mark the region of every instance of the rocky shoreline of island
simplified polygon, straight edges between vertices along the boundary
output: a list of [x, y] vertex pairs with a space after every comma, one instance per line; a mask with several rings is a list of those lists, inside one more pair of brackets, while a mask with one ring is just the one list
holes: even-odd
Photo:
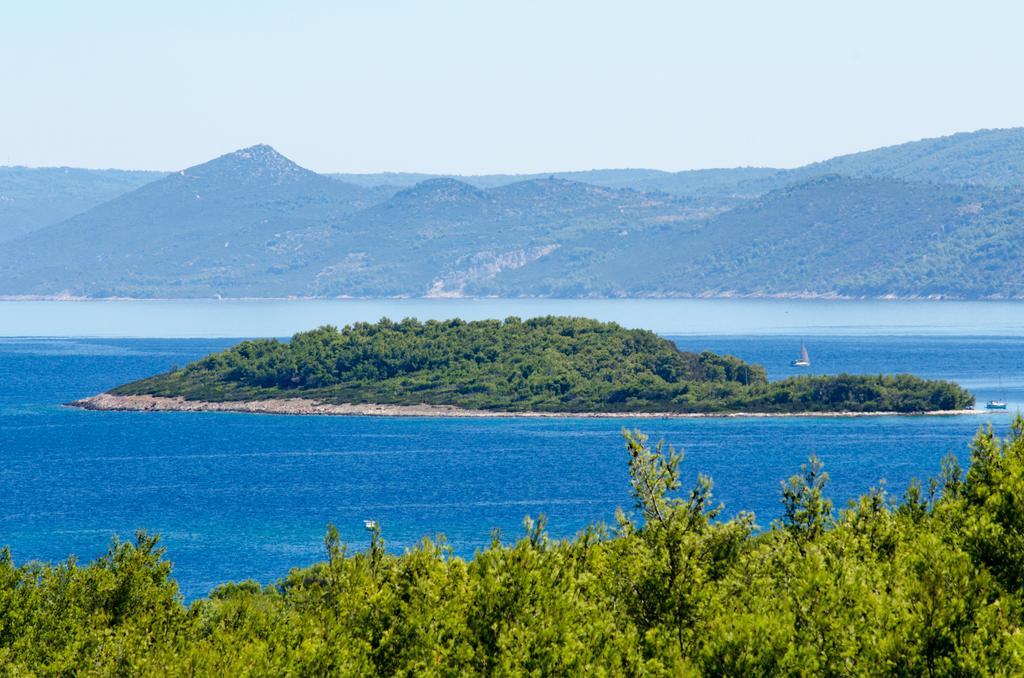
[[751, 412], [716, 413], [648, 412], [554, 412], [475, 410], [445, 405], [420, 404], [414, 405], [327, 403], [304, 398], [288, 398], [217, 402], [151, 395], [121, 395], [103, 393], [67, 403], [69, 407], [99, 411], [171, 412], [223, 412], [284, 415], [371, 416], [411, 417], [504, 418], [608, 418], [623, 419], [646, 418], [767, 418], [822, 417], [837, 418], [880, 416], [944, 416], [982, 414], [983, 410], [970, 409], [911, 412], [880, 411], [876, 412], [809, 412], [787, 413]]

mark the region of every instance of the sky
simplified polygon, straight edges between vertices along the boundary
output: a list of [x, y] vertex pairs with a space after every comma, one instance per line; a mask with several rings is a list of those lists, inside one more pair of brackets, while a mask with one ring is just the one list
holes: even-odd
[[792, 167], [835, 155], [959, 131], [1024, 125], [1024, 2], [862, 1], [852, 2], [629, 0], [404, 1], [110, 1], [0, 0], [0, 165], [106, 167], [171, 170], [186, 167], [241, 147], [266, 142], [310, 170], [340, 172], [415, 171], [472, 174], [631, 167], [671, 170], [740, 166]]

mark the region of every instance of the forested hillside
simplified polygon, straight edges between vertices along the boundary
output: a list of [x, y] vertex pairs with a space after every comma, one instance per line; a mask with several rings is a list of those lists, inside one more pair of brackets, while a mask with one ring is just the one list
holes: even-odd
[[[0, 194], [0, 238], [9, 238], [0, 249], [0, 296], [152, 297], [347, 297], [502, 296], [506, 297], [785, 296], [987, 299], [1024, 298], [1024, 275], [1016, 264], [1024, 241], [1024, 128], [954, 135], [854, 154], [791, 170], [744, 168], [671, 173], [648, 170], [600, 170], [539, 175], [450, 178], [410, 174], [352, 176], [353, 184], [303, 169], [267, 146], [250, 147], [161, 178], [54, 225], [39, 229], [18, 217], [18, 191]], [[54, 215], [95, 199], [118, 183], [140, 177], [90, 174], [94, 187], [79, 197], [72, 187], [27, 190]]]
[[234, 296], [288, 296], [263, 279], [284, 274], [306, 255], [308, 240], [304, 234], [321, 232], [339, 218], [380, 201], [375, 191], [341, 183], [297, 166], [265, 145], [241, 150], [163, 178], [63, 222], [10, 242], [0, 253], [0, 291], [9, 294], [59, 294], [81, 296], [213, 296], [224, 291]]
[[163, 176], [157, 172], [112, 170], [92, 170], [60, 167], [55, 168], [0, 167], [0, 241], [9, 240], [61, 221], [122, 195]]
[[[547, 296], [635, 296], [768, 295], [795, 296], [1001, 298], [1024, 296], [1024, 272], [1010, 264], [1024, 253], [1024, 193], [1019, 189], [999, 189], [829, 175], [789, 186], [689, 227], [666, 226], [610, 241], [604, 250], [586, 249], [583, 243], [568, 243], [529, 270], [505, 272], [472, 291], [482, 294], [509, 295], [527, 285]], [[627, 266], [622, 262], [643, 262], [643, 266]]]
[[339, 173], [330, 175], [342, 181], [368, 187], [384, 185], [408, 188], [423, 181], [440, 178], [450, 178], [484, 189], [492, 188], [518, 182], [539, 179], [559, 179], [609, 188], [630, 189], [645, 192], [664, 192], [686, 197], [703, 196], [729, 196], [761, 192], [785, 183], [785, 170], [761, 167], [740, 167], [690, 170], [675, 172], [646, 169], [603, 169], [524, 174], [462, 175], [445, 175], [421, 173], [400, 173], [390, 172], [366, 174]]
[[804, 177], [830, 173], [856, 177], [880, 177], [932, 183], [959, 184], [972, 184], [996, 187], [1024, 187], [1024, 128], [991, 129], [921, 140], [842, 156], [793, 170], [792, 174]]
[[291, 571], [275, 584], [229, 583], [185, 607], [158, 539], [141, 532], [133, 542], [113, 542], [107, 555], [93, 563], [17, 564], [9, 551], [0, 552], [0, 663], [12, 674], [300, 675], [1019, 675], [1024, 669], [1024, 424], [1018, 417], [1007, 441], [979, 432], [966, 473], [949, 457], [935, 480], [912, 484], [897, 497], [878, 487], [837, 512], [828, 497], [828, 475], [816, 458], [781, 486], [781, 519], [758, 530], [755, 516], [741, 512], [730, 518], [713, 499], [711, 479], [700, 475], [693, 488], [681, 488], [682, 455], [633, 433], [626, 436], [632, 497], [613, 525], [595, 525], [568, 541], [548, 538], [544, 518], [525, 520], [525, 534], [512, 543], [502, 534], [468, 561], [454, 556], [441, 536], [401, 554], [386, 550], [387, 525], [373, 532], [366, 551], [347, 546], [336, 528], [326, 530], [324, 562]]
[[597, 242], [624, 229], [699, 219], [718, 210], [714, 204], [555, 180], [535, 180], [484, 191], [450, 179], [431, 180], [394, 194], [392, 189], [369, 189], [347, 184], [304, 170], [266, 146], [240, 151], [168, 177], [72, 219], [12, 242], [0, 252], [0, 291], [6, 294], [153, 297], [230, 297], [459, 295], [470, 282], [488, 279], [503, 270], [525, 266], [553, 252], [563, 240], [580, 239]]
[[245, 342], [177, 370], [116, 388], [114, 395], [150, 395], [216, 402], [302, 397], [328, 403], [421, 404], [452, 406], [476, 410], [585, 413], [602, 412], [917, 412], [964, 409], [974, 404], [973, 396], [955, 384], [903, 375], [895, 377], [841, 375], [792, 378], [769, 383], [764, 369], [727, 355], [682, 353], [672, 342], [645, 330], [627, 330], [618, 325], [580, 318], [548, 317], [527, 320], [419, 322], [413, 319], [359, 323], [339, 330], [330, 326], [295, 335], [289, 343], [264, 339]]
[[[453, 177], [477, 187], [488, 188], [527, 179], [551, 177], [616, 188], [629, 188], [646, 192], [662, 191], [682, 196], [756, 196], [811, 177], [830, 174], [858, 177], [888, 178], [930, 183], [973, 184], [997, 187], [1024, 186], [1024, 128], [984, 130], [921, 140], [840, 156], [792, 169], [752, 167], [689, 170], [674, 172], [643, 169], [595, 170], [524, 175], [486, 175]], [[440, 175], [406, 173], [380, 173], [376, 174], [334, 174], [343, 181], [369, 186], [382, 185], [408, 186]]]

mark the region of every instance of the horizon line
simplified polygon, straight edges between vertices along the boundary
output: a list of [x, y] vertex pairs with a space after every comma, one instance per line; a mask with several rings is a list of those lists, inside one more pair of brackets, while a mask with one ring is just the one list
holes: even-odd
[[[797, 165], [725, 165], [676, 169], [665, 169], [651, 166], [593, 167], [586, 169], [522, 171], [498, 171], [471, 173], [415, 170], [342, 171], [336, 170], [323, 171], [309, 170], [322, 175], [372, 176], [377, 175], [424, 175], [438, 177], [468, 177], [472, 178], [502, 176], [513, 177], [611, 171], [650, 171], [668, 174], [745, 169], [783, 171], [801, 168], [827, 161], [859, 154], [921, 142], [947, 139], [958, 136], [997, 132], [1024, 131], [1024, 125], [1007, 127], [984, 127], [966, 131], [958, 131], [943, 135], [917, 138], [891, 144], [847, 152]], [[61, 165], [38, 165], [12, 164], [0, 165], [0, 169], [51, 170], [74, 170], [104, 172], [146, 172], [160, 174], [169, 174], [196, 167], [221, 157], [260, 146], [265, 146], [305, 169], [310, 169], [281, 152], [274, 145], [264, 142], [258, 142], [209, 157], [191, 165], [174, 169], [158, 169]]]

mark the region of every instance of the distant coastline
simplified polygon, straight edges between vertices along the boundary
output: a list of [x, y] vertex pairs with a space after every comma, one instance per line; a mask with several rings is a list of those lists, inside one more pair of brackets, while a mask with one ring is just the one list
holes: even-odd
[[51, 295], [0, 295], [0, 302], [96, 302], [119, 301], [131, 302], [202, 301], [246, 302], [271, 301], [376, 301], [426, 300], [433, 301], [458, 300], [557, 300], [580, 301], [619, 300], [734, 300], [851, 301], [940, 302], [944, 301], [963, 302], [1024, 302], [1024, 296], [989, 295], [983, 296], [958, 296], [945, 294], [917, 295], [884, 294], [880, 295], [845, 295], [832, 292], [793, 292], [771, 293], [758, 292], [742, 293], [731, 291], [708, 291], [694, 294], [689, 293], [637, 294], [610, 296], [574, 296], [520, 295], [516, 296], [456, 294], [430, 295], [354, 296], [350, 295], [322, 296], [291, 295], [285, 296], [193, 296], [171, 297], [95, 296], [85, 296], [65, 294]]
[[213, 402], [172, 397], [145, 395], [120, 395], [103, 393], [67, 403], [69, 407], [99, 411], [193, 412], [220, 412], [287, 415], [367, 416], [412, 417], [490, 418], [607, 418], [611, 419], [638, 418], [650, 419], [679, 418], [699, 419], [710, 418], [842, 418], [884, 416], [947, 416], [984, 414], [983, 410], [968, 409], [902, 413], [889, 411], [871, 412], [820, 412], [774, 413], [741, 412], [733, 413], [625, 412], [539, 412], [476, 410], [441, 405], [331, 404], [304, 398], [288, 398], [257, 400]]
[[352, 296], [348, 295], [325, 297], [302, 296], [266, 297], [128, 297], [119, 296], [99, 297], [64, 295], [0, 294], [0, 301], [49, 301], [72, 302], [133, 301], [390, 301], [400, 301], [503, 300], [606, 301], [611, 300], [699, 300], [719, 301], [732, 299], [758, 301], [944, 301], [999, 301], [1024, 302], [1024, 296], [993, 295], [972, 297], [941, 294], [919, 295], [846, 295], [827, 292], [782, 292], [775, 294], [760, 292], [743, 293], [723, 292], [708, 292], [697, 294], [640, 294], [620, 296], [587, 296], [573, 297], [530, 295], [511, 296], [489, 295], [460, 295], [454, 294], [438, 295]]

